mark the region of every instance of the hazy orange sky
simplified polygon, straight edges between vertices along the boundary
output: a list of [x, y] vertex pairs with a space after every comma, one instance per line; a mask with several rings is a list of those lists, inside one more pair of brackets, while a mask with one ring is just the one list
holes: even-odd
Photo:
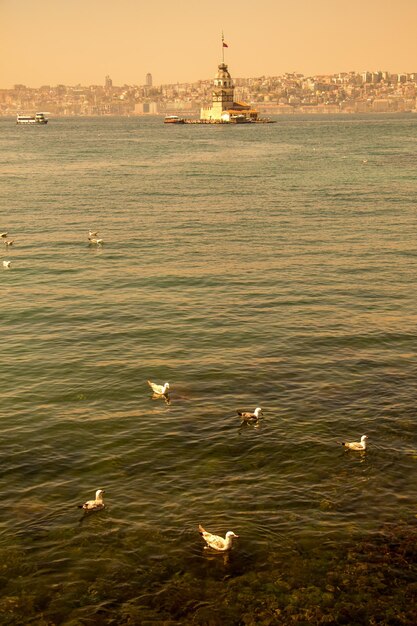
[[110, 75], [115, 85], [130, 84], [144, 85], [146, 72], [151, 72], [155, 85], [178, 82], [189, 82], [212, 77], [221, 58], [221, 31], [229, 46], [225, 58], [233, 77], [269, 76], [295, 71], [306, 75], [344, 71], [364, 71], [417, 72], [417, 0], [212, 0], [206, 3], [190, 0], [0, 0], [0, 88], [9, 88], [18, 82], [34, 88], [47, 84], [104, 84], [105, 75]]

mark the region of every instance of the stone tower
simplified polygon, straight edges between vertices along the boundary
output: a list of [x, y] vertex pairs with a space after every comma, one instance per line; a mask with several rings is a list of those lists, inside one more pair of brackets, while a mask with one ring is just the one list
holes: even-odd
[[234, 85], [226, 64], [223, 61], [218, 67], [218, 71], [214, 79], [212, 94], [212, 106], [201, 110], [201, 119], [221, 120], [223, 112], [233, 109], [234, 105]]
[[213, 117], [217, 117], [216, 113], [218, 110], [218, 115], [220, 118], [223, 111], [226, 111], [233, 108], [234, 98], [234, 88], [231, 76], [228, 70], [228, 66], [224, 63], [221, 63], [218, 67], [218, 71], [214, 79], [214, 85], [212, 93], [212, 101]]

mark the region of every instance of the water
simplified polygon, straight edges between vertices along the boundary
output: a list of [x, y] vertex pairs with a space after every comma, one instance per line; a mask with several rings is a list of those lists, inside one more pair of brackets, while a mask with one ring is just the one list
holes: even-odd
[[[409, 598], [411, 541], [415, 532], [416, 282], [415, 220], [416, 120], [412, 115], [333, 118], [280, 118], [277, 124], [245, 126], [164, 126], [159, 118], [52, 119], [47, 127], [25, 128], [0, 118], [1, 226], [16, 243], [0, 253], [13, 267], [1, 272], [1, 395], [0, 622], [10, 624], [216, 624], [362, 623], [413, 624]], [[197, 531], [198, 523], [221, 535], [231, 529], [240, 536], [229, 556], [207, 554]], [[106, 489], [106, 509], [83, 519], [76, 505], [93, 496], [97, 487]], [[265, 413], [258, 427], [241, 427], [236, 409], [252, 410], [258, 405]], [[171, 403], [152, 398], [146, 380], [171, 383]], [[365, 454], [345, 452], [339, 442], [358, 439], [367, 433], [370, 446]], [[88, 229], [98, 230], [105, 243], [101, 248], [87, 244]]]

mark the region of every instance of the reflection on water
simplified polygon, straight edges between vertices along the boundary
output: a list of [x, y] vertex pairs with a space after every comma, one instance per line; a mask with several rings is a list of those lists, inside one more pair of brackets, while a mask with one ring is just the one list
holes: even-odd
[[[414, 204], [415, 128], [408, 116], [364, 118], [280, 119], [278, 124], [254, 128], [166, 128], [156, 119], [69, 119], [52, 121], [41, 133], [24, 132], [8, 120], [2, 120], [0, 161], [5, 166], [0, 227], [17, 241], [7, 254], [13, 270], [2, 272], [1, 428], [2, 506], [0, 510], [1, 613], [6, 623], [155, 624], [412, 624], [413, 564], [415, 560], [415, 513], [414, 509], [416, 336]], [[224, 535], [231, 527], [240, 537], [228, 554], [208, 554], [197, 533], [200, 521]], [[106, 509], [80, 519], [77, 503], [102, 485], [107, 489]], [[253, 423], [241, 423], [236, 409], [261, 405], [265, 415]], [[170, 381], [170, 396], [151, 397], [147, 379]], [[339, 442], [359, 440], [363, 432], [369, 436], [367, 452], [345, 451]], [[85, 240], [90, 229], [97, 230], [106, 245], [92, 246]]]

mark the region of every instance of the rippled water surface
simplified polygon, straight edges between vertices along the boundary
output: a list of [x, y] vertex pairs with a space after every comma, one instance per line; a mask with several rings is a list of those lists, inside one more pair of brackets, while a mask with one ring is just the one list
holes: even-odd
[[[1, 399], [0, 622], [10, 624], [202, 624], [225, 625], [329, 623], [336, 624], [413, 624], [409, 606], [410, 538], [415, 531], [417, 267], [416, 258], [416, 217], [417, 115], [392, 117], [280, 118], [276, 124], [232, 126], [166, 126], [157, 118], [52, 119], [46, 127], [20, 127], [9, 119], [0, 119], [0, 231], [7, 231], [14, 246], [0, 245], [1, 258], [13, 262], [10, 270], [0, 267], [2, 340], [0, 378]], [[231, 529], [239, 535], [229, 556], [204, 552], [197, 523], [220, 535]], [[93, 496], [97, 487], [106, 489], [106, 509], [83, 519], [76, 505]], [[171, 383], [170, 402], [152, 398], [146, 379]], [[236, 409], [252, 410], [259, 405], [264, 413], [258, 425], [241, 426]], [[345, 452], [339, 442], [359, 439], [365, 433], [369, 436], [367, 453]], [[88, 229], [98, 230], [105, 243], [102, 247], [87, 245]], [[386, 555], [384, 579], [377, 561]]]

